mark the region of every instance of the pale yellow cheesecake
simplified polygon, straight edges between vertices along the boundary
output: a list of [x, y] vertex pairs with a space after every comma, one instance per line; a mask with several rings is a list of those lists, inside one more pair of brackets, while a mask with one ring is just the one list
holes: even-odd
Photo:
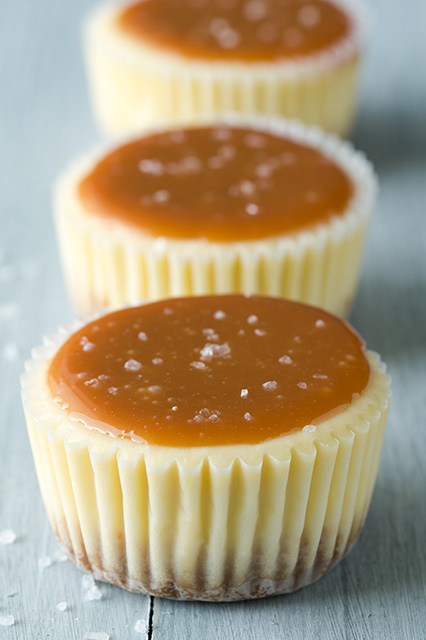
[[176, 598], [212, 600], [236, 600], [289, 592], [313, 582], [334, 566], [351, 548], [360, 533], [368, 510], [377, 473], [390, 395], [390, 381], [378, 356], [367, 351], [361, 338], [346, 322], [320, 309], [280, 299], [257, 296], [230, 295], [171, 299], [123, 309], [64, 330], [45, 340], [45, 346], [35, 350], [22, 379], [24, 409], [41, 491], [54, 532], [73, 562], [101, 579], [134, 591]]
[[357, 287], [364, 239], [375, 201], [376, 179], [370, 163], [347, 143], [317, 130], [279, 119], [239, 118], [178, 128], [156, 130], [83, 157], [65, 171], [56, 186], [54, 207], [59, 244], [69, 290], [78, 314], [89, 314], [98, 307], [118, 308], [124, 304], [165, 297], [238, 292], [281, 296], [320, 306], [340, 315], [348, 312]]
[[232, 111], [247, 114], [261, 113], [296, 118], [342, 135], [347, 134], [354, 118], [359, 69], [365, 46], [365, 16], [358, 5], [341, 0], [180, 0], [145, 0], [126, 4], [112, 3], [100, 5], [89, 17], [84, 28], [84, 45], [90, 86], [95, 113], [102, 129], [114, 134], [136, 130], [150, 125], [194, 120], [201, 116], [214, 116]]

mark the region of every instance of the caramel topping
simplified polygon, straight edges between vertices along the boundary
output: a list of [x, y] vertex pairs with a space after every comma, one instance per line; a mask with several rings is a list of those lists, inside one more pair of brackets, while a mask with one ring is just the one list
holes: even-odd
[[172, 131], [138, 139], [116, 149], [99, 162], [80, 184], [79, 197], [87, 213], [135, 227], [150, 236], [161, 236], [177, 239], [206, 239], [219, 242], [251, 240], [289, 233], [320, 223], [326, 223], [334, 216], [344, 213], [353, 194], [353, 185], [346, 173], [318, 150], [282, 137], [250, 129], [233, 127], [212, 127]]
[[346, 408], [368, 386], [370, 371], [363, 341], [344, 321], [319, 309], [284, 300], [257, 296], [230, 295], [171, 299], [111, 313], [87, 325], [71, 336], [58, 351], [49, 367], [48, 378], [53, 398], [89, 427], [114, 436], [153, 444], [182, 447], [258, 443], [301, 429], [310, 431], [325, 418]]
[[170, 52], [177, 53], [184, 57], [211, 60], [230, 60], [250, 62], [266, 62], [299, 57], [319, 52], [338, 43], [350, 35], [352, 26], [348, 14], [337, 5], [326, 0], [143, 0], [123, 10], [118, 18], [118, 26], [124, 33]]

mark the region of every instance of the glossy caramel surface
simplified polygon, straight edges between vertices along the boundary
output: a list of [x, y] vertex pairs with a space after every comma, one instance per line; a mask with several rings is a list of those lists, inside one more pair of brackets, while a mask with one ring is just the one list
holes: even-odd
[[164, 50], [189, 58], [212, 60], [231, 60], [247, 62], [268, 62], [301, 57], [319, 52], [333, 46], [349, 36], [351, 31], [351, 20], [343, 9], [326, 0], [144, 0], [129, 6], [120, 13], [117, 23], [122, 32]]
[[149, 236], [176, 239], [202, 239], [221, 242], [253, 240], [293, 233], [305, 228], [329, 221], [332, 217], [341, 215], [345, 212], [354, 192], [352, 181], [340, 167], [318, 150], [287, 138], [247, 128], [223, 126], [186, 129], [155, 134], [135, 140], [117, 148], [103, 158], [79, 184], [79, 198], [87, 214], [132, 227]]
[[304, 428], [309, 431], [323, 419], [343, 410], [364, 391], [369, 382], [370, 370], [363, 341], [344, 321], [316, 308], [284, 300], [257, 296], [228, 295], [164, 300], [111, 313], [85, 326], [70, 337], [59, 350], [50, 365], [48, 379], [53, 398], [89, 427], [114, 436], [152, 444], [182, 447], [259, 443]]

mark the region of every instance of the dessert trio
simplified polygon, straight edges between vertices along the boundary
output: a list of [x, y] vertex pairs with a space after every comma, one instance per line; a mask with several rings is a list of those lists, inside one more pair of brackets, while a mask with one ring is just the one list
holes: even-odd
[[23, 404], [41, 492], [56, 538], [75, 564], [98, 578], [137, 592], [184, 599], [237, 600], [291, 592], [318, 579], [348, 553], [362, 530], [375, 484], [390, 397], [390, 381], [384, 364], [342, 317], [348, 313], [356, 291], [365, 237], [375, 202], [376, 178], [368, 159], [334, 134], [347, 135], [355, 112], [357, 75], [364, 48], [365, 20], [359, 7], [342, 0], [145, 0], [128, 4], [101, 6], [89, 16], [84, 29], [84, 46], [95, 115], [106, 133], [128, 135], [75, 160], [56, 182], [53, 215], [67, 284], [77, 315], [91, 318], [60, 329], [35, 350], [22, 377]]

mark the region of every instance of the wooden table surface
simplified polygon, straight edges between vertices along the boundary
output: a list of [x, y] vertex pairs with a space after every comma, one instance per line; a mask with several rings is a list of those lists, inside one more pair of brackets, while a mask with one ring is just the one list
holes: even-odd
[[[128, 640], [147, 637], [157, 640], [266, 639], [276, 640], [426, 639], [426, 66], [426, 0], [370, 0], [374, 17], [374, 34], [366, 60], [360, 114], [353, 141], [374, 161], [382, 185], [379, 200], [366, 251], [362, 282], [351, 320], [373, 349], [381, 353], [393, 376], [393, 399], [377, 484], [367, 523], [358, 543], [348, 558], [317, 584], [291, 595], [235, 604], [210, 604], [175, 602], [135, 595], [99, 582], [102, 600], [86, 601], [81, 573], [70, 563], [62, 561], [47, 521], [38, 488], [20, 402], [18, 378], [31, 347], [73, 316], [63, 285], [51, 218], [51, 182], [66, 162], [99, 139], [89, 108], [80, 50], [79, 24], [90, 3], [84, 0], [15, 0], [2, 3], [0, 34], [0, 530], [13, 529], [18, 539], [11, 545], [0, 545], [0, 624], [14, 616], [14, 626], [0, 626], [0, 639], [80, 640], [89, 632], [106, 632], [112, 640]], [[67, 602], [66, 611], [56, 609], [59, 602]], [[146, 635], [133, 629], [140, 619], [140, 628]]]

